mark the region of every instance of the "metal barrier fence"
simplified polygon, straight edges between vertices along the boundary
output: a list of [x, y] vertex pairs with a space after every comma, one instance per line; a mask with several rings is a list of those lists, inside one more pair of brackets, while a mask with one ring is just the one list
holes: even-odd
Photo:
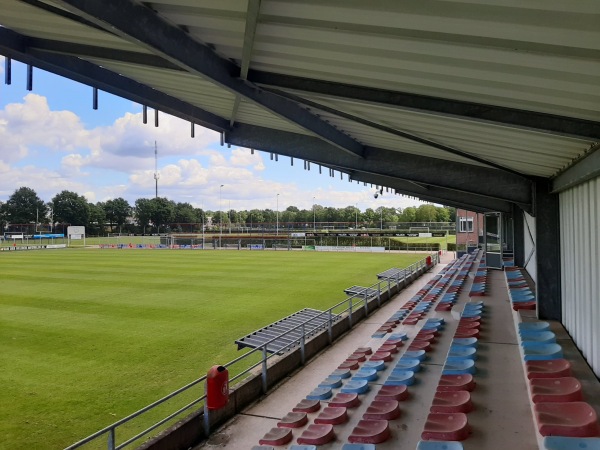
[[[302, 365], [305, 363], [305, 347], [306, 339], [310, 336], [305, 333], [305, 329], [308, 324], [319, 317], [327, 316], [327, 329], [330, 345], [333, 341], [332, 326], [341, 320], [348, 320], [350, 328], [354, 325], [353, 320], [353, 312], [363, 307], [368, 315], [368, 301], [376, 299], [374, 295], [368, 296], [367, 292], [371, 289], [377, 291], [377, 305], [381, 306], [381, 294], [386, 291], [390, 296], [392, 288], [397, 287], [408, 278], [427, 266], [427, 257], [405, 268], [402, 279], [399, 275], [394, 279], [389, 278], [380, 280], [369, 287], [364, 293], [352, 295], [318, 315], [277, 336], [258, 347], [223, 365], [228, 369], [237, 364], [242, 364], [246, 366], [229, 379], [230, 387], [249, 376], [256, 369], [260, 367], [263, 394], [267, 392], [269, 388], [267, 376], [268, 363], [270, 359], [278, 356], [282, 353], [299, 345]], [[106, 440], [106, 449], [111, 450], [120, 450], [138, 441], [163, 425], [172, 421], [186, 412], [189, 414], [194, 406], [199, 405], [205, 400], [206, 394], [202, 393], [196, 398], [158, 421], [120, 443], [116, 442], [117, 430], [144, 414], [187, 392], [206, 381], [206, 374], [160, 399], [116, 422], [69, 446], [64, 450], [72, 450], [79, 449], [90, 443], [97, 443], [103, 436]], [[267, 353], [267, 346], [280, 338], [298, 330], [302, 331], [300, 338], [293, 341], [276, 353]], [[439, 262], [439, 255], [438, 251], [430, 256], [434, 265]]]

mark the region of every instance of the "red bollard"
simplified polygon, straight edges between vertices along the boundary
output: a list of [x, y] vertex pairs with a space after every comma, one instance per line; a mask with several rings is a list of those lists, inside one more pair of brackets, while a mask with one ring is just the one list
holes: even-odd
[[228, 403], [229, 397], [228, 374], [228, 370], [224, 367], [215, 365], [208, 370], [206, 382], [206, 405], [209, 410], [214, 410], [222, 408]]

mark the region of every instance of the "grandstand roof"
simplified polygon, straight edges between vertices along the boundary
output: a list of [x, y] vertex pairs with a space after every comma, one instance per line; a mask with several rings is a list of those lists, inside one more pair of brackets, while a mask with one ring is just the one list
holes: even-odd
[[[511, 211], [513, 203], [533, 214], [533, 185], [538, 179], [561, 179], [555, 190], [591, 174], [589, 170], [564, 172], [598, 147], [600, 139], [600, 4], [597, 0], [432, 0], [380, 1], [344, 0], [163, 0], [159, 1], [105, 0], [99, 2], [79, 0], [0, 0], [0, 54], [72, 79], [223, 133], [224, 142], [311, 161], [348, 174], [351, 179], [391, 188], [400, 193], [476, 211]], [[600, 169], [597, 158], [593, 160], [593, 171]]]

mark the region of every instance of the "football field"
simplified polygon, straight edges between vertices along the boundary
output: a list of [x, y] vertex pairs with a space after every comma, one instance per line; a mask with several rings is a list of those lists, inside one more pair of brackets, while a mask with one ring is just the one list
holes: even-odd
[[133, 412], [204, 374], [211, 365], [225, 363], [240, 355], [234, 341], [248, 333], [303, 308], [327, 309], [345, 298], [343, 289], [355, 284], [368, 286], [376, 282], [376, 273], [392, 267], [405, 267], [425, 256], [420, 254], [374, 253], [321, 253], [293, 251], [231, 251], [67, 249], [0, 253], [0, 395], [0, 448], [62, 448]]

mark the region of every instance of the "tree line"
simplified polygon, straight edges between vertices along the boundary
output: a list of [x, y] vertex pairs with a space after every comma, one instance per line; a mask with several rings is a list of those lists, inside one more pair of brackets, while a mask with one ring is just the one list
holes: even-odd
[[11, 226], [38, 224], [43, 225], [50, 230], [60, 225], [85, 225], [89, 234], [102, 234], [109, 232], [147, 233], [169, 231], [189, 231], [183, 227], [188, 224], [212, 227], [254, 227], [259, 224], [279, 222], [283, 226], [294, 223], [309, 226], [314, 223], [335, 222], [344, 222], [358, 226], [375, 227], [405, 222], [455, 222], [455, 208], [439, 207], [429, 204], [401, 209], [386, 207], [361, 211], [354, 206], [337, 208], [315, 205], [310, 209], [300, 209], [294, 206], [290, 206], [280, 212], [267, 209], [213, 211], [196, 208], [188, 202], [175, 202], [164, 197], [150, 198], [138, 198], [133, 205], [121, 197], [103, 202], [91, 203], [83, 196], [71, 191], [64, 190], [57, 194], [47, 203], [42, 200], [34, 190], [28, 187], [20, 187], [4, 203], [0, 202], [0, 226], [4, 230]]

